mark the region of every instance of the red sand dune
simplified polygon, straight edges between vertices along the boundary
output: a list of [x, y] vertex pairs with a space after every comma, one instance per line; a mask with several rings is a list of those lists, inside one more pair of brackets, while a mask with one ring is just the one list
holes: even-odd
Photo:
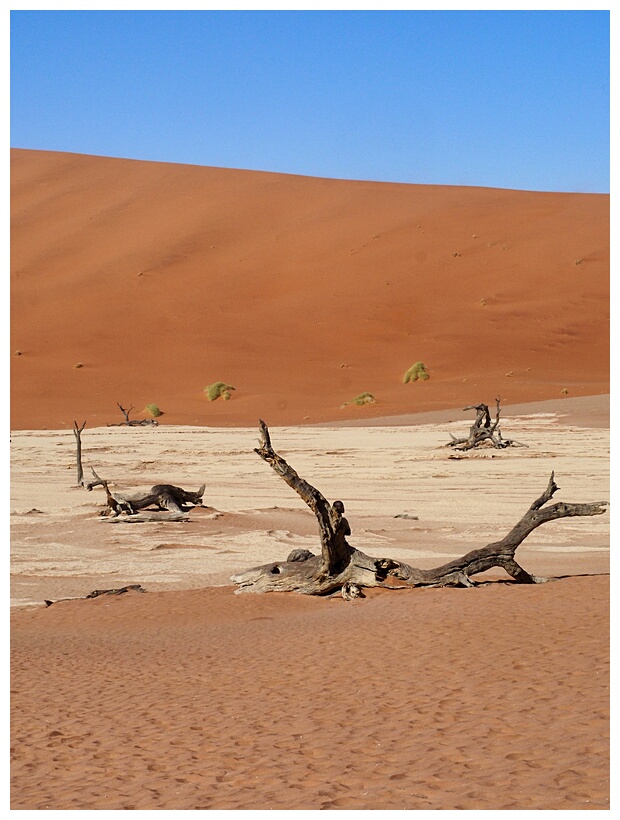
[[[609, 196], [530, 192], [494, 189], [357, 182], [23, 150], [12, 150], [12, 429], [64, 428], [84, 419], [90, 426], [122, 421], [116, 403], [135, 406], [136, 418], [149, 402], [164, 410], [163, 424], [254, 425], [260, 415], [272, 424], [298, 424], [434, 410], [501, 398], [507, 403], [596, 394], [609, 392]], [[219, 380], [237, 387], [231, 401], [207, 402], [202, 388]], [[402, 375], [417, 360], [428, 365], [430, 380], [404, 385]], [[374, 406], [340, 408], [366, 390], [378, 400]]]

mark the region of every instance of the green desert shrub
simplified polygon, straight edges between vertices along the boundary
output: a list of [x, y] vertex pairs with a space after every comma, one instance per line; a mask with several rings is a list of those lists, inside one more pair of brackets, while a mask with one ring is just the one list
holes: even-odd
[[404, 384], [418, 380], [426, 380], [430, 377], [426, 367], [423, 362], [417, 362], [409, 368], [405, 374], [403, 380]]
[[368, 392], [365, 392], [346, 403], [342, 407], [347, 406], [352, 404], [360, 406], [367, 404], [376, 403], [376, 400], [372, 394]]
[[144, 412], [154, 418], [161, 416], [164, 413], [160, 409], [156, 404], [147, 404], [144, 410]]
[[216, 382], [204, 388], [204, 392], [205, 392], [209, 401], [213, 401], [221, 396], [223, 400], [229, 400], [231, 397], [231, 392], [236, 388], [223, 382]]

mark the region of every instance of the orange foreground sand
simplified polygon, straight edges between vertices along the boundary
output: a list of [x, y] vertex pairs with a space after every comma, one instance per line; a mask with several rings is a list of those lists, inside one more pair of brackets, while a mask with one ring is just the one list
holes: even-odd
[[294, 595], [234, 596], [230, 588], [126, 595], [54, 604], [51, 608], [21, 611], [13, 615], [13, 809], [609, 809], [608, 730], [608, 577], [577, 577], [533, 588], [496, 583], [474, 589], [371, 590], [366, 599], [349, 603]]
[[[165, 411], [160, 423], [218, 426], [254, 425], [260, 416], [271, 425], [311, 423], [429, 411], [503, 399], [510, 404], [609, 392], [609, 196], [344, 181], [14, 149], [11, 154], [11, 403], [11, 429], [65, 429], [85, 419], [89, 427], [122, 421], [117, 401], [139, 418], [148, 402]], [[237, 387], [230, 401], [207, 402], [202, 389], [219, 380]], [[418, 360], [429, 367], [430, 380], [403, 385], [403, 374]], [[341, 406], [365, 391], [373, 394], [378, 404], [364, 407]]]

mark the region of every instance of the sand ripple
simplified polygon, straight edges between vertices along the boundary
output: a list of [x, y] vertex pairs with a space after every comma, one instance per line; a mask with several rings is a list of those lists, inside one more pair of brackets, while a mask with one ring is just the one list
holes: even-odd
[[535, 588], [498, 584], [471, 590], [371, 591], [366, 599], [349, 603], [293, 595], [233, 596], [231, 588], [127, 595], [57, 604], [48, 609], [26, 609], [13, 613], [12, 726], [12, 809], [608, 809], [608, 578], [572, 578]]

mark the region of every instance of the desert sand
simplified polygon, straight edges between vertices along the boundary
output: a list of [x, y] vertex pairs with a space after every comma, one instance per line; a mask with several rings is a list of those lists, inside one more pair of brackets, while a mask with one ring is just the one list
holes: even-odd
[[[559, 501], [591, 502], [609, 499], [609, 196], [339, 181], [13, 149], [11, 297], [11, 809], [543, 810], [609, 809], [609, 515], [557, 520], [535, 530], [516, 553], [526, 570], [553, 580], [533, 587], [513, 584], [500, 569], [480, 575], [474, 589], [374, 589], [352, 602], [294, 594], [235, 594], [231, 574], [285, 557], [293, 547], [319, 548], [316, 521], [304, 504], [256, 455], [258, 417], [268, 421], [274, 447], [330, 500], [343, 499], [355, 547], [430, 568], [503, 537], [544, 489], [554, 470]], [[205, 482], [204, 508], [192, 509], [187, 522], [138, 523], [104, 518], [105, 494], [76, 484], [74, 420], [81, 424], [85, 479], [93, 468], [121, 493], [168, 481], [193, 491]], [[463, 406], [502, 399], [502, 432], [527, 446], [458, 454], [445, 446], [451, 434], [465, 435], [474, 415]], [[164, 410], [157, 427], [122, 427], [117, 401], [143, 419], [146, 403]], [[236, 387], [230, 400], [206, 401], [203, 387], [220, 380]], [[428, 365], [429, 380], [403, 385], [403, 373], [417, 360]], [[90, 591], [131, 585], [144, 589], [88, 599]], [[342, 406], [362, 392], [372, 392], [376, 404]]]
[[[469, 589], [372, 590], [355, 602], [287, 594], [234, 594], [230, 574], [286, 556], [293, 547], [318, 548], [316, 520], [300, 499], [256, 456], [257, 430], [161, 426], [157, 428], [85, 428], [82, 459], [122, 492], [169, 480], [191, 490], [206, 482], [205, 508], [191, 510], [189, 523], [113, 523], [99, 515], [105, 504], [104, 492], [75, 486], [75, 442], [71, 431], [17, 431], [12, 438], [12, 808], [46, 809], [603, 809], [609, 807], [608, 736], [609, 516], [553, 521], [532, 533], [518, 551], [518, 560], [532, 573], [561, 579], [530, 588], [508, 583], [501, 569], [484, 574], [488, 583]], [[609, 429], [584, 425], [609, 413], [605, 400], [574, 399], [569, 423], [559, 402], [520, 416], [506, 412], [503, 431], [528, 447], [457, 455], [444, 444], [467, 426], [463, 420], [400, 426], [271, 428], [273, 443], [299, 472], [331, 498], [343, 498], [352, 530], [351, 543], [372, 555], [397, 557], [419, 567], [433, 567], [503, 536], [545, 487], [552, 469], [561, 488], [557, 500], [592, 501], [608, 498]], [[61, 600], [137, 583], [147, 592], [74, 600]]]
[[178, 593], [127, 594], [118, 598], [66, 603], [22, 613], [13, 625], [13, 809], [608, 809], [608, 578], [596, 577], [548, 584], [545, 588], [496, 586], [473, 590], [422, 590], [417, 594], [371, 591], [366, 599], [350, 603], [292, 595], [234, 596], [226, 588]]

